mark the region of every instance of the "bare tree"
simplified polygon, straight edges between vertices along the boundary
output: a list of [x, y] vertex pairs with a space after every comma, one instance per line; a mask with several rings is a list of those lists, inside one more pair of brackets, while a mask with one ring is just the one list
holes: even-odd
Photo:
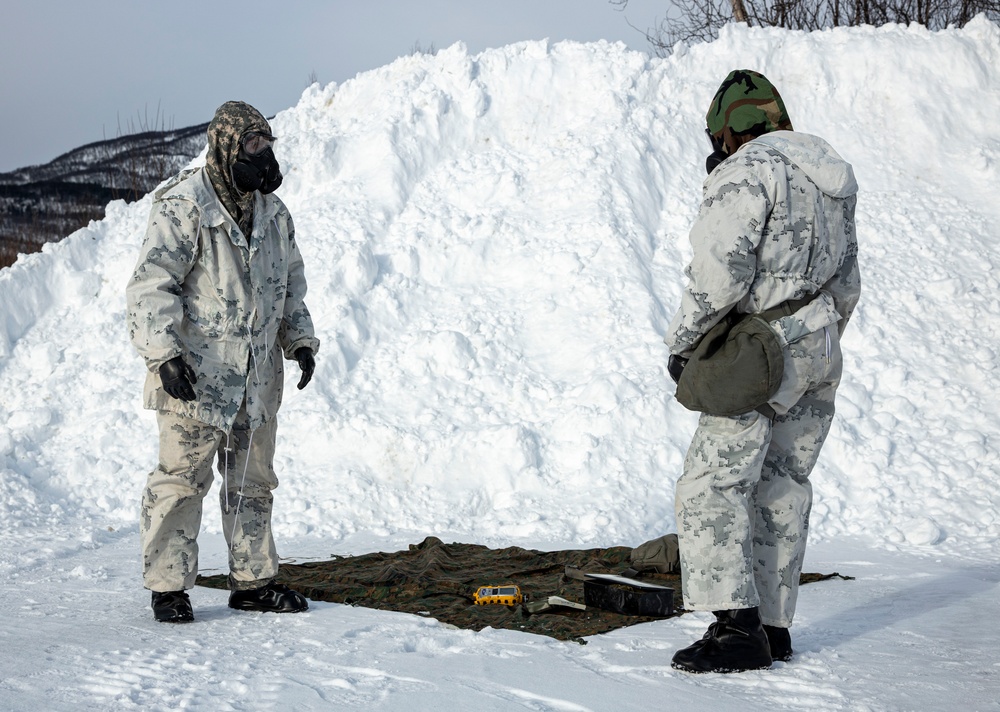
[[742, 0], [731, 0], [732, 12], [733, 12], [732, 16], [735, 22], [747, 23], [748, 21], [747, 13]]
[[[808, 31], [840, 26], [881, 25], [888, 23], [918, 23], [935, 30], [953, 26], [961, 27], [981, 13], [993, 21], [1000, 22], [1000, 0], [673, 0], [673, 5], [664, 17], [657, 19], [655, 26], [646, 30], [636, 29], [644, 34], [657, 56], [667, 56], [678, 41], [712, 41], [722, 26], [733, 21], [755, 26], [769, 26]], [[628, 0], [608, 0], [622, 12], [628, 6]]]
[[431, 42], [429, 46], [424, 47], [418, 39], [410, 49], [409, 55], [436, 55], [438, 51], [434, 42]]
[[129, 139], [116, 142], [105, 141], [103, 147], [107, 153], [99, 158], [107, 171], [107, 181], [114, 198], [132, 202], [139, 199], [152, 188], [170, 175], [173, 167], [167, 153], [162, 149], [167, 142], [166, 133], [173, 130], [173, 121], [168, 125], [158, 103], [155, 117], [151, 122], [147, 107], [143, 115], [137, 112], [136, 119], [129, 118], [124, 129], [119, 115], [116, 139]]

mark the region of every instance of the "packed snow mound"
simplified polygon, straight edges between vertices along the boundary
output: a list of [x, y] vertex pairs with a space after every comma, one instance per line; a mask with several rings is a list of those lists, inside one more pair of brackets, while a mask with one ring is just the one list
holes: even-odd
[[[1000, 316], [996, 245], [1000, 236], [1000, 28], [980, 17], [961, 30], [930, 32], [920, 27], [855, 28], [809, 33], [727, 26], [716, 43], [683, 47], [662, 61], [612, 43], [526, 42], [471, 55], [461, 43], [432, 55], [417, 53], [338, 85], [314, 86], [272, 122], [285, 179], [279, 194], [292, 210], [310, 284], [308, 300], [322, 344], [315, 379], [304, 392], [288, 388], [280, 417], [275, 525], [277, 537], [324, 537], [332, 549], [359, 531], [408, 542], [432, 533], [488, 544], [543, 546], [633, 544], [674, 529], [673, 490], [697, 417], [674, 402], [662, 338], [678, 301], [704, 172], [704, 113], [719, 82], [735, 67], [760, 70], [780, 88], [796, 129], [826, 137], [855, 168], [861, 189], [858, 217], [865, 293], [845, 340], [846, 371], [833, 432], [815, 473], [814, 538], [858, 534], [884, 544], [996, 551], [1000, 425], [995, 408]], [[156, 458], [155, 420], [139, 403], [144, 366], [126, 339], [124, 289], [142, 241], [150, 198], [134, 204], [112, 203], [106, 218], [0, 273], [0, 517], [12, 527], [60, 527], [77, 517], [114, 528], [135, 523], [140, 489]], [[210, 507], [205, 527], [219, 531]]]

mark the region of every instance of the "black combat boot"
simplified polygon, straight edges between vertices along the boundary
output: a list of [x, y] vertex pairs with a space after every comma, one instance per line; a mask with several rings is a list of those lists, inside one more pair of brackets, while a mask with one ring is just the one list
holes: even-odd
[[726, 673], [768, 668], [772, 663], [768, 642], [759, 617], [758, 608], [715, 611], [716, 622], [712, 624], [702, 639], [676, 653], [672, 660], [672, 667], [692, 673], [718, 672]]
[[762, 625], [769, 644], [770, 653], [773, 660], [786, 662], [792, 659], [793, 652], [791, 645], [790, 635], [788, 629], [774, 626]]
[[299, 593], [282, 584], [272, 581], [259, 588], [248, 590], [235, 590], [231, 592], [228, 604], [230, 608], [241, 610], [282, 613], [283, 612], [300, 612], [308, 609], [307, 599]]
[[192, 605], [186, 592], [182, 590], [169, 592], [152, 592], [151, 605], [155, 620], [160, 622], [177, 623], [192, 622], [194, 619]]

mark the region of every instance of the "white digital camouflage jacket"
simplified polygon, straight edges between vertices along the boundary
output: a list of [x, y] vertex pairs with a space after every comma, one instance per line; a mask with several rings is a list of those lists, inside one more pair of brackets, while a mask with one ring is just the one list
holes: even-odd
[[664, 339], [672, 353], [686, 358], [708, 331], [734, 308], [738, 313], [757, 313], [789, 301], [817, 295], [809, 305], [773, 323], [787, 344], [835, 323], [842, 334], [861, 294], [855, 219], [857, 185], [852, 168], [823, 139], [798, 132], [774, 131], [749, 142], [718, 166], [705, 180], [700, 212], [689, 234], [694, 255], [685, 273], [688, 279], [680, 306]]
[[[183, 172], [156, 193], [138, 262], [126, 290], [129, 337], [148, 367], [144, 390], [144, 407], [179, 414], [229, 431], [245, 397], [251, 429], [273, 418], [280, 405], [283, 387], [282, 354], [291, 360], [300, 346], [318, 350], [310, 314], [304, 302], [306, 282], [290, 214], [277, 196], [255, 193], [254, 226], [249, 242], [220, 202], [203, 167]], [[158, 372], [160, 364], [180, 355], [196, 371], [195, 401], [187, 402], [170, 397], [163, 389]]]

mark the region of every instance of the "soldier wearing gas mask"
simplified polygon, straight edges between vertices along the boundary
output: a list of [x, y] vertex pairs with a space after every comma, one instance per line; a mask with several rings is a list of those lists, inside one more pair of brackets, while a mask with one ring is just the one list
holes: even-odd
[[256, 109], [242, 102], [223, 103], [209, 125], [206, 166], [181, 172], [155, 194], [144, 242], [126, 293], [130, 339], [147, 366], [143, 406], [156, 412], [159, 431], [159, 457], [156, 469], [149, 474], [141, 505], [140, 530], [144, 586], [151, 591], [155, 620], [179, 623], [193, 620], [193, 609], [186, 591], [194, 586], [198, 570], [198, 544], [203, 498], [210, 488], [214, 460], [223, 479], [220, 495], [224, 533], [229, 549], [230, 608], [289, 613], [308, 609], [305, 597], [274, 581], [279, 562], [271, 530], [272, 492], [279, 484], [273, 468], [277, 413], [282, 397], [285, 359], [296, 361], [301, 373], [297, 388], [303, 389], [312, 377], [319, 343], [305, 302], [306, 282], [290, 213], [273, 192], [282, 182], [270, 125]]
[[693, 254], [682, 299], [665, 339], [670, 349], [668, 372], [690, 392], [715, 388], [691, 360], [705, 336], [726, 319], [754, 314], [774, 332], [783, 373], [766, 403], [736, 414], [703, 410], [677, 486], [675, 499], [684, 604], [689, 609], [714, 612], [716, 618], [703, 638], [674, 654], [672, 666], [690, 672], [730, 672], [769, 667], [773, 661], [792, 658], [791, 633], [813, 494], [809, 478], [834, 418], [834, 398], [843, 372], [840, 339], [861, 295], [855, 217], [858, 187], [851, 167], [824, 139], [794, 130], [779, 92], [763, 75], [747, 69], [729, 73], [715, 94], [706, 117], [713, 150], [707, 159], [702, 204], [689, 236]]

